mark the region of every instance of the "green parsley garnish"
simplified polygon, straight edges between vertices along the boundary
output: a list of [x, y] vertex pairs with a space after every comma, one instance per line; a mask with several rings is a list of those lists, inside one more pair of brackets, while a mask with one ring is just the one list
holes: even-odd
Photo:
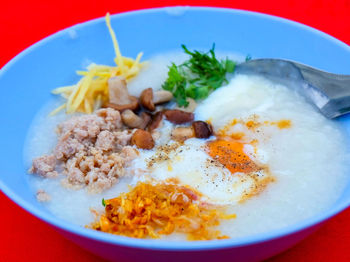
[[104, 198], [102, 198], [102, 204], [105, 208], [106, 204]]
[[179, 65], [173, 63], [169, 68], [168, 77], [162, 87], [164, 89], [172, 92], [179, 106], [188, 106], [187, 96], [196, 100], [206, 98], [210, 93], [212, 91], [220, 87], [224, 84], [228, 82], [226, 78], [226, 73], [233, 73], [236, 65], [235, 62], [227, 58], [224, 60], [219, 61], [215, 56], [215, 43], [213, 46], [206, 54], [195, 50], [192, 52], [187, 49], [185, 45], [182, 45], [184, 52], [190, 56], [190, 59]]

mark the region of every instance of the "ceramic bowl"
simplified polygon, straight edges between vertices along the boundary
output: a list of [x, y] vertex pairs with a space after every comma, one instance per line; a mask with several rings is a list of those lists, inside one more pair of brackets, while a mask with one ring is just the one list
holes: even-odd
[[[340, 198], [326, 210], [308, 219], [281, 229], [246, 237], [225, 240], [192, 242], [176, 242], [136, 239], [117, 236], [86, 229], [69, 223], [50, 214], [36, 199], [28, 184], [28, 177], [23, 159], [23, 149], [28, 129], [36, 113], [52, 96], [49, 91], [56, 87], [70, 84], [78, 79], [74, 72], [90, 61], [98, 63], [113, 64], [114, 53], [109, 35], [103, 17], [61, 31], [35, 44], [14, 58], [0, 71], [1, 101], [1, 122], [0, 135], [1, 153], [0, 164], [1, 168], [0, 189], [20, 206], [38, 218], [51, 225], [72, 241], [92, 252], [109, 260], [160, 261], [257, 261], [268, 258], [292, 246], [312, 232], [327, 220], [350, 205], [350, 182]], [[343, 43], [315, 29], [287, 20], [257, 13], [227, 9], [191, 7], [171, 7], [138, 11], [115, 15], [111, 17], [112, 26], [116, 29], [123, 55], [133, 57], [142, 50], [146, 58], [154, 54], [177, 49], [184, 43], [190, 47], [207, 49], [215, 42], [217, 49], [244, 54], [249, 54], [255, 58], [282, 58], [296, 61], [335, 73], [350, 73], [350, 48]], [[346, 116], [337, 120], [350, 135], [350, 118]]]

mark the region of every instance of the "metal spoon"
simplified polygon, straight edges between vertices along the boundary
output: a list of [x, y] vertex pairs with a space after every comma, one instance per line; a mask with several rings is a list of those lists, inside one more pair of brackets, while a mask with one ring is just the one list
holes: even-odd
[[298, 83], [299, 91], [309, 100], [328, 118], [334, 118], [350, 112], [350, 75], [342, 75], [325, 72], [296, 62], [279, 59], [254, 59], [237, 65], [236, 69], [236, 73], [247, 74], [258, 74], [276, 81], [281, 82], [289, 86]]

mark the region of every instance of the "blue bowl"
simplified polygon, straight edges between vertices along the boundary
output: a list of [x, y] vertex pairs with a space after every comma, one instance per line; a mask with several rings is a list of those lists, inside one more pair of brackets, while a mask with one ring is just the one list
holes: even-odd
[[[21, 207], [55, 228], [68, 238], [90, 251], [108, 259], [121, 261], [125, 259], [149, 261], [214, 261], [236, 260], [234, 261], [258, 261], [272, 256], [292, 246], [312, 232], [327, 220], [350, 205], [350, 183], [336, 203], [323, 212], [308, 219], [281, 229], [247, 237], [216, 241], [198, 242], [176, 242], [135, 239], [112, 235], [86, 229], [69, 223], [54, 216], [38, 203], [28, 185], [26, 167], [23, 162], [23, 147], [28, 129], [34, 116], [44, 103], [51, 99], [50, 90], [58, 86], [67, 85], [76, 81], [75, 71], [89, 61], [100, 63], [111, 64], [114, 53], [104, 19], [100, 18], [89, 22], [77, 25], [57, 33], [35, 44], [10, 61], [0, 72], [0, 84], [2, 92], [0, 99], [1, 109], [1, 119], [0, 138], [2, 151], [0, 161], [1, 170], [0, 189]], [[251, 55], [255, 58], [263, 57], [278, 58], [293, 60], [335, 73], [350, 74], [350, 48], [343, 43], [321, 32], [303, 25], [283, 19], [261, 14], [236, 10], [212, 8], [173, 7], [132, 12], [112, 16], [112, 24], [116, 31], [124, 55], [134, 57], [141, 50], [145, 52], [145, 57], [171, 49], [178, 49], [183, 42], [189, 47], [209, 49], [214, 41], [218, 49]], [[350, 135], [350, 117], [344, 117], [337, 120]]]

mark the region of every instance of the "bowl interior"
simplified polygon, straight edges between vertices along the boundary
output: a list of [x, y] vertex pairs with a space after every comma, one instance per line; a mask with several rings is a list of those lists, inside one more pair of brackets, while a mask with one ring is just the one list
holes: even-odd
[[[115, 29], [123, 55], [133, 57], [141, 50], [146, 58], [154, 54], [179, 48], [182, 43], [189, 47], [208, 49], [214, 42], [218, 50], [234, 52], [245, 55], [249, 54], [254, 58], [268, 57], [293, 60], [335, 73], [350, 74], [350, 48], [332, 37], [302, 25], [275, 17], [248, 12], [227, 9], [175, 7], [134, 12], [112, 16], [112, 25]], [[101, 18], [63, 30], [41, 41], [20, 54], [4, 67], [0, 73], [0, 85], [3, 91], [0, 97], [1, 109], [0, 143], [2, 148], [0, 186], [5, 193], [22, 207], [42, 219], [61, 228], [86, 236], [113, 243], [149, 247], [149, 242], [141, 240], [132, 240], [93, 232], [67, 223], [52, 216], [36, 200], [28, 185], [26, 171], [27, 167], [23, 162], [23, 147], [28, 129], [37, 111], [52, 97], [49, 91], [56, 87], [73, 83], [78, 79], [74, 70], [82, 69], [91, 62], [106, 64], [112, 64], [114, 53], [110, 38], [103, 19]], [[279, 236], [298, 230], [320, 221], [338, 212], [350, 204], [350, 184], [348, 184], [341, 198], [325, 212], [307, 220], [283, 229], [257, 236], [218, 242], [198, 243], [178, 243], [158, 242], [154, 248], [180, 249], [197, 248], [210, 248], [239, 245], [260, 241]], [[350, 135], [350, 117], [346, 116], [337, 120]]]

